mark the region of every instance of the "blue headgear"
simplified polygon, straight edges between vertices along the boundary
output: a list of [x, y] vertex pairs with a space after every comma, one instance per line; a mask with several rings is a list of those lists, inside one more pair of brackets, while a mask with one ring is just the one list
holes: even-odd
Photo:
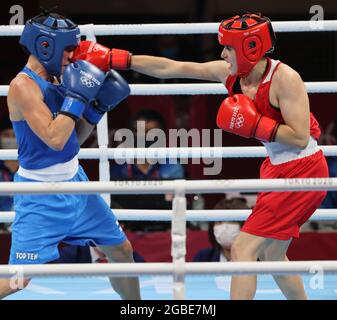
[[70, 48], [73, 49], [79, 45], [80, 39], [80, 31], [77, 25], [68, 19], [55, 17], [51, 14], [45, 15], [41, 14], [27, 21], [20, 39], [20, 44], [26, 48], [29, 52], [31, 54], [37, 58], [39, 62], [43, 65], [49, 74], [59, 77], [61, 73], [62, 67], [63, 51]]

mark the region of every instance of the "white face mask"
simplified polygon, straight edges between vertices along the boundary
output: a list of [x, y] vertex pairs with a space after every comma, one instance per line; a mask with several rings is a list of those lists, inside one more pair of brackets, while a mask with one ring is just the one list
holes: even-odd
[[0, 147], [3, 149], [16, 149], [18, 148], [15, 137], [2, 137], [0, 141], [1, 145]]
[[239, 233], [240, 232], [240, 228], [239, 224], [223, 223], [215, 225], [214, 226], [214, 235], [216, 240], [223, 248], [230, 249], [231, 246], [234, 240]]

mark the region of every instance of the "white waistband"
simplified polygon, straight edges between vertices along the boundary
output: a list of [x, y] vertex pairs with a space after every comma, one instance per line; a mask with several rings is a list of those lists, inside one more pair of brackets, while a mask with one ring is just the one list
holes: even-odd
[[17, 173], [21, 176], [25, 178], [40, 181], [47, 181], [45, 182], [54, 181], [63, 181], [71, 179], [74, 177], [78, 170], [79, 161], [77, 155], [73, 159], [67, 162], [58, 164], [48, 167], [40, 169], [35, 169], [33, 170], [29, 169], [25, 169], [20, 166]]
[[319, 151], [319, 146], [318, 148], [317, 141], [312, 137], [310, 137], [308, 145], [303, 149], [298, 148], [288, 145], [275, 142], [268, 143], [264, 143], [266, 150], [272, 164], [276, 165], [284, 163], [309, 156]]

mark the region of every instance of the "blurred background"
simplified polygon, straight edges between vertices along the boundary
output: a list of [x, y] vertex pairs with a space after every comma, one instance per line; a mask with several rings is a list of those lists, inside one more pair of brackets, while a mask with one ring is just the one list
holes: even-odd
[[[40, 12], [39, 7], [50, 8], [57, 5], [55, 11], [68, 17], [78, 24], [128, 24], [218, 22], [225, 18], [239, 13], [252, 12], [260, 12], [275, 21], [310, 20], [315, 13], [310, 11], [313, 6], [322, 6], [325, 20], [337, 19], [336, 1], [285, 0], [277, 2], [273, 1], [217, 0], [172, 0], [168, 1], [152, 0], [123, 0], [105, 1], [101, 0], [89, 1], [74, 0], [70, 1], [49, 1], [45, 0], [17, 1], [1, 0], [0, 5], [0, 25], [8, 25], [13, 14], [9, 12], [14, 5], [21, 5], [24, 10], [24, 21]], [[133, 96], [128, 98], [109, 114], [109, 128], [111, 137], [120, 128], [130, 128], [130, 119], [138, 112], [144, 109], [156, 110], [165, 120], [164, 129], [216, 129], [215, 118], [219, 105], [225, 97], [221, 95], [196, 95], [194, 96]], [[272, 58], [278, 59], [296, 69], [305, 81], [337, 81], [337, 32], [297, 32], [295, 33], [277, 33], [277, 43]], [[107, 47], [126, 49], [135, 54], [157, 55], [179, 60], [186, 60], [201, 62], [219, 59], [222, 48], [218, 45], [216, 34], [201, 35], [133, 36], [99, 36], [96, 40]], [[183, 164], [183, 176], [188, 179], [207, 179], [258, 178], [261, 159], [223, 159], [221, 174], [214, 176], [204, 176], [203, 172], [204, 164]], [[309, 94], [311, 109], [320, 123], [322, 132], [321, 144], [337, 143], [337, 130], [334, 130], [337, 116], [337, 94]], [[0, 85], [7, 85], [23, 67], [27, 58], [18, 44], [18, 37], [9, 37], [1, 36], [0, 56]], [[120, 72], [131, 84], [142, 83], [178, 83], [197, 82], [192, 80], [177, 79], [166, 81], [149, 77], [130, 71]], [[195, 194], [189, 201], [190, 208], [213, 208], [224, 195], [208, 195], [204, 197]], [[224, 146], [256, 146], [260, 145], [257, 141], [223, 133], [222, 140]], [[81, 161], [91, 180], [98, 180], [98, 161]], [[336, 230], [335, 221], [328, 224], [310, 224], [308, 230]], [[6, 97], [0, 97], [0, 114], [7, 114]], [[83, 147], [97, 147], [96, 139], [94, 135]], [[254, 198], [249, 195], [244, 195], [250, 208], [254, 205]], [[139, 208], [146, 207], [157, 202], [150, 200], [144, 204], [139, 204]], [[125, 201], [116, 199], [116, 206], [125, 207]], [[204, 229], [199, 225], [190, 225], [191, 229]], [[170, 202], [167, 197], [156, 200]], [[166, 203], [155, 207], [168, 208]], [[160, 231], [165, 231], [167, 226], [163, 225]], [[203, 239], [207, 244], [206, 230]], [[141, 243], [139, 236], [136, 242]], [[111, 142], [110, 147], [116, 146]]]

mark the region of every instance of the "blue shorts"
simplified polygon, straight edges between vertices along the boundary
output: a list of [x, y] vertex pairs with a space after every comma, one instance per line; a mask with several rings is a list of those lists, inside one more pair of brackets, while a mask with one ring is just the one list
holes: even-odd
[[[116, 218], [112, 213], [110, 208], [99, 194], [89, 195], [55, 194], [46, 195], [16, 195], [14, 198], [14, 206], [16, 214], [14, 222], [12, 226], [12, 241], [9, 264], [39, 264], [49, 262], [59, 258], [58, 245], [61, 241], [69, 244], [78, 245], [117, 245], [122, 243], [127, 239]], [[74, 182], [83, 181], [89, 181], [81, 166], [80, 166], [77, 174], [70, 181]], [[33, 180], [24, 178], [16, 174], [14, 178], [14, 182], [32, 182]]]

